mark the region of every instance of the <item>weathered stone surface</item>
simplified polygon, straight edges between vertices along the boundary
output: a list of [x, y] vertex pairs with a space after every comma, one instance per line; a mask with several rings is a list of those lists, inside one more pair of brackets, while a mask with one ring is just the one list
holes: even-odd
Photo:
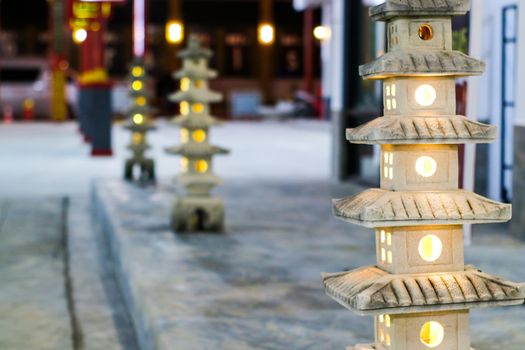
[[419, 0], [415, 1], [411, 0], [386, 0], [385, 2], [370, 9], [370, 15], [373, 20], [387, 20], [397, 16], [452, 16], [462, 15], [468, 12], [470, 8], [470, 0]]
[[525, 127], [516, 125], [514, 134], [515, 136], [514, 154], [513, 175], [513, 194], [512, 198], [513, 208], [513, 219], [511, 223], [511, 231], [515, 236], [525, 240], [525, 186], [522, 184], [525, 179]]
[[390, 191], [379, 189], [369, 189], [355, 196], [333, 200], [333, 209], [335, 217], [366, 227], [396, 227], [400, 226], [453, 224], [504, 222], [511, 219], [511, 205], [499, 203], [470, 192], [462, 190], [444, 191]]
[[416, 313], [448, 309], [457, 310], [491, 306], [514, 305], [523, 304], [525, 297], [525, 287], [517, 283], [504, 280], [486, 273], [481, 272], [472, 267], [468, 267], [463, 271], [440, 273], [414, 274], [390, 274], [374, 266], [370, 266], [347, 272], [323, 275], [323, 280], [327, 293], [337, 301], [346, 307], [362, 314], [381, 314]]
[[0, 201], [0, 234], [1, 238], [0, 251], [0, 346], [1, 350], [19, 350], [23, 349], [42, 350], [72, 349], [72, 331], [66, 299], [64, 276], [64, 251], [62, 245], [62, 204], [60, 199], [47, 198], [39, 200]]
[[[206, 234], [174, 236], [169, 230], [169, 213], [173, 189], [162, 182], [155, 188], [137, 188], [115, 181], [98, 183], [98, 203], [107, 220], [104, 226], [110, 239], [122, 283], [127, 287], [127, 296], [135, 321], [143, 335], [143, 343], [159, 349], [338, 349], [357, 343], [369, 343], [373, 338], [373, 321], [367, 317], [357, 317], [327, 297], [319, 280], [319, 271], [339, 271], [373, 263], [375, 244], [369, 230], [332, 219], [329, 206], [329, 198], [357, 192], [362, 189], [354, 186], [333, 186], [317, 181], [302, 183], [266, 183], [238, 180], [217, 189], [224, 200], [228, 217], [225, 235]], [[525, 270], [521, 269], [525, 245], [504, 235], [505, 227], [501, 225], [481, 225], [475, 227], [475, 246], [466, 248], [467, 261], [481, 268], [515, 280], [525, 280]], [[475, 310], [471, 315], [473, 346], [479, 350], [494, 350], [504, 343], [507, 350], [521, 350], [525, 339], [522, 320], [523, 307]]]
[[360, 66], [359, 71], [360, 75], [365, 79], [385, 79], [391, 77], [436, 75], [456, 77], [465, 76], [478, 75], [482, 74], [485, 68], [485, 63], [481, 61], [468, 56], [458, 51], [446, 50], [419, 49], [417, 50], [404, 50], [401, 49], [388, 52], [382, 56], [371, 62]]
[[353, 143], [372, 144], [453, 144], [476, 143], [488, 143], [494, 140], [497, 135], [497, 131], [496, 127], [470, 120], [462, 116], [431, 116], [427, 117], [411, 116], [383, 116], [356, 128], [351, 129], [347, 129], [346, 134], [349, 141]]

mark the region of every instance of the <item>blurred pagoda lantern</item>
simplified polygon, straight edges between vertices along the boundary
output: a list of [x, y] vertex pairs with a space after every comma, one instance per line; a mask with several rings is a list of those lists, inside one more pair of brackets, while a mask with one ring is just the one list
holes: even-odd
[[137, 179], [141, 181], [151, 181], [155, 180], [155, 172], [153, 159], [145, 158], [145, 151], [151, 147], [147, 144], [146, 137], [147, 132], [155, 128], [150, 121], [151, 115], [154, 111], [148, 104], [148, 94], [146, 86], [147, 82], [147, 77], [145, 67], [140, 58], [136, 58], [131, 66], [129, 79], [130, 83], [129, 95], [132, 101], [132, 106], [128, 113], [129, 117], [128, 121], [125, 125], [125, 128], [131, 131], [131, 142], [128, 146], [132, 153], [132, 157], [126, 160], [125, 165], [125, 172], [124, 176], [126, 180], [135, 180], [134, 169], [138, 168], [140, 172]]
[[221, 101], [223, 96], [208, 89], [208, 80], [215, 78], [218, 73], [208, 68], [208, 62], [213, 53], [209, 50], [201, 47], [200, 42], [194, 35], [189, 38], [189, 47], [177, 54], [183, 61], [183, 68], [174, 74], [174, 79], [180, 79], [180, 90], [169, 97], [172, 101], [180, 103], [180, 115], [174, 118], [173, 122], [181, 127], [181, 145], [166, 149], [168, 153], [181, 155], [181, 174], [177, 177], [178, 181], [185, 189], [185, 196], [178, 197], [175, 202], [172, 215], [172, 225], [175, 232], [198, 231], [222, 231], [224, 222], [224, 207], [221, 199], [210, 195], [211, 189], [223, 181], [213, 174], [212, 157], [216, 154], [228, 154], [228, 150], [209, 144], [209, 135], [210, 127], [220, 123], [210, 115], [209, 104]]
[[381, 188], [368, 190], [356, 196], [332, 201], [336, 217], [352, 223], [375, 229], [377, 265], [322, 276], [327, 294], [344, 306], [360, 314], [375, 316], [375, 343], [351, 348], [357, 350], [416, 350], [421, 349], [470, 350], [469, 308], [523, 304], [525, 297], [523, 286], [482, 272], [471, 266], [464, 266], [463, 224], [504, 222], [511, 219], [511, 207], [458, 188], [458, 145], [465, 143], [485, 143], [493, 141], [497, 132], [494, 127], [478, 123], [456, 115], [455, 94], [455, 77], [483, 74], [484, 66], [482, 62], [452, 50], [452, 16], [467, 14], [471, 3], [467, 0], [420, 1], [402, 0], [388, 0], [370, 10], [372, 19], [387, 22], [388, 52], [377, 60], [360, 68], [360, 74], [366, 79], [383, 79], [384, 116], [357, 128], [346, 130], [349, 142], [381, 145]]

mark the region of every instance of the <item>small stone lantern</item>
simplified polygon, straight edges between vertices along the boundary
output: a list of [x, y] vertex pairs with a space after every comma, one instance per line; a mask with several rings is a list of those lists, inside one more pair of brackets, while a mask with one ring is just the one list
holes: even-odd
[[[130, 83], [130, 90], [129, 95], [132, 101], [132, 106], [128, 112], [129, 117], [127, 122], [124, 127], [131, 131], [131, 142], [127, 147], [132, 153], [132, 157], [126, 160], [125, 165], [124, 178], [127, 180], [154, 181], [155, 177], [154, 160], [146, 157], [144, 152], [150, 147], [146, 141], [146, 136], [147, 132], [155, 128], [150, 121], [151, 115], [155, 111], [148, 104], [148, 95], [146, 87], [147, 79], [145, 68], [141, 60], [137, 58], [131, 66], [129, 79]], [[138, 176], [137, 176], [133, 169], [138, 169]]]
[[180, 90], [170, 96], [171, 100], [180, 104], [180, 115], [174, 118], [173, 122], [181, 127], [181, 145], [166, 149], [168, 153], [181, 155], [181, 173], [176, 180], [185, 188], [185, 195], [176, 198], [172, 215], [172, 226], [175, 232], [216, 231], [222, 231], [224, 223], [224, 207], [221, 198], [210, 196], [210, 191], [223, 181], [213, 173], [212, 157], [217, 154], [228, 154], [228, 150], [209, 144], [210, 127], [220, 124], [218, 120], [210, 115], [209, 104], [223, 100], [221, 94], [211, 91], [208, 86], [208, 80], [215, 78], [218, 74], [207, 66], [212, 53], [209, 49], [202, 48], [198, 39], [193, 35], [189, 41], [189, 47], [177, 54], [183, 61], [183, 68], [174, 74], [175, 79], [180, 79]]
[[350, 348], [357, 350], [470, 350], [469, 313], [470, 308], [523, 304], [525, 297], [523, 286], [480, 271], [472, 266], [464, 266], [463, 224], [505, 222], [511, 219], [511, 207], [458, 188], [458, 145], [466, 143], [487, 143], [496, 139], [495, 127], [478, 123], [456, 115], [455, 96], [455, 77], [483, 74], [484, 63], [452, 49], [452, 16], [465, 14], [471, 5], [468, 0], [439, 0], [430, 1], [388, 0], [370, 10], [372, 19], [387, 22], [388, 52], [373, 62], [360, 67], [360, 74], [366, 79], [383, 80], [384, 116], [354, 129], [347, 130], [347, 139], [354, 143], [381, 145], [381, 181], [379, 189], [370, 189], [356, 196], [332, 201], [335, 217], [375, 230], [376, 264], [347, 272], [323, 274], [322, 278], [327, 293], [340, 304], [362, 315], [375, 316], [375, 343]]

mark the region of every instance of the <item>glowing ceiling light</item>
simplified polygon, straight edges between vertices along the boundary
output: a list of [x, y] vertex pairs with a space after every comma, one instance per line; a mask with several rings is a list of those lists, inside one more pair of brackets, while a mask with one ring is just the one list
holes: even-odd
[[420, 333], [420, 339], [422, 343], [426, 346], [430, 348], [434, 348], [438, 346], [443, 342], [444, 338], [444, 329], [442, 325], [438, 322], [434, 321], [430, 321], [425, 323], [422, 327]]
[[260, 44], [269, 45], [273, 43], [275, 39], [275, 30], [272, 24], [268, 23], [263, 23], [259, 25], [258, 32], [258, 36]]
[[318, 26], [314, 28], [313, 33], [313, 34], [315, 38], [321, 41], [327, 40], [331, 38], [331, 30], [329, 27], [325, 26]]
[[80, 28], [73, 31], [73, 39], [75, 43], [79, 44], [84, 42], [87, 38], [88, 34], [86, 30], [82, 28]]
[[427, 235], [420, 240], [418, 247], [418, 251], [422, 259], [428, 262], [433, 262], [437, 260], [441, 256], [443, 248], [442, 241], [436, 236], [431, 234]]
[[416, 160], [416, 164], [415, 167], [418, 174], [424, 177], [430, 177], [434, 175], [436, 173], [437, 169], [437, 163], [432, 157], [426, 156], [421, 156]]
[[436, 90], [432, 86], [427, 84], [423, 84], [418, 87], [415, 92], [415, 97], [416, 101], [420, 106], [427, 107], [432, 105], [435, 101], [437, 97], [437, 95]]
[[184, 37], [184, 28], [183, 24], [179, 21], [171, 20], [173, 21], [169, 21], [166, 25], [165, 32], [165, 37], [167, 42], [171, 44], [177, 44], [182, 42]]

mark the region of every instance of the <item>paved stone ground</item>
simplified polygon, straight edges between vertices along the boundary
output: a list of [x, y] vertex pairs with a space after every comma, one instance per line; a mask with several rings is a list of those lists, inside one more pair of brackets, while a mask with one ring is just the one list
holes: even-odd
[[[321, 182], [282, 183], [238, 181], [229, 181], [217, 191], [225, 199], [227, 212], [227, 232], [223, 235], [173, 235], [168, 228], [169, 208], [175, 189], [163, 181], [157, 188], [140, 188], [117, 181], [98, 182], [96, 186], [95, 206], [113, 252], [117, 268], [136, 322], [143, 349], [341, 349], [356, 343], [370, 341], [374, 330], [371, 318], [357, 316], [339, 306], [324, 294], [319, 275], [321, 271], [334, 272], [374, 263], [373, 240], [371, 231], [333, 219], [330, 210], [330, 198], [354, 193], [361, 189], [356, 186], [336, 186]], [[499, 349], [520, 350], [525, 342], [524, 309], [520, 307], [476, 310], [472, 314], [472, 344], [479, 350]], [[505, 227], [491, 225], [478, 231], [474, 246], [467, 249], [467, 262], [516, 280], [525, 280], [525, 272], [522, 268], [525, 245], [501, 235]]]

